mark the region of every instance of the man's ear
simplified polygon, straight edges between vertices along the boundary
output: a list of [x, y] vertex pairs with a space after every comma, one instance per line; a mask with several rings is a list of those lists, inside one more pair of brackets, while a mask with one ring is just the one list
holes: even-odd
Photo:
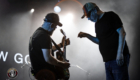
[[92, 9], [91, 16], [93, 13], [97, 13], [97, 10], [96, 9]]
[[53, 28], [53, 23], [50, 23], [51, 28]]
[[58, 25], [53, 24], [55, 23], [50, 23], [51, 28], [54, 28]]
[[97, 13], [97, 9], [95, 7], [94, 12], [95, 13]]

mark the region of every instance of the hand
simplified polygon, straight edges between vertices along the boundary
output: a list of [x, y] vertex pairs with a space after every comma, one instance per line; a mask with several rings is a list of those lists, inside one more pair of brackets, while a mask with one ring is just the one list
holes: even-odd
[[124, 60], [123, 53], [118, 53], [117, 56], [116, 61], [118, 65], [118, 66], [122, 66], [124, 64]]
[[[66, 45], [70, 45], [70, 40], [68, 39], [70, 38], [66, 39]], [[61, 43], [64, 47], [64, 43], [65, 37], [63, 37]]]
[[64, 62], [63, 67], [64, 68], [69, 68], [70, 67], [70, 63], [66, 62]]
[[83, 32], [80, 32], [78, 35], [78, 37], [82, 38], [83, 37], [87, 37], [88, 34]]

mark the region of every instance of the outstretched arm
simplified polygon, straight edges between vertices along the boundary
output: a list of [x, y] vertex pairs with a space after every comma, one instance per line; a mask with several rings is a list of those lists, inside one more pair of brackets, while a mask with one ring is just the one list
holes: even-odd
[[96, 37], [92, 36], [89, 34], [82, 32], [81, 31], [78, 35], [78, 37], [82, 38], [85, 37], [86, 37], [93, 42], [97, 44], [99, 44], [99, 39]]
[[123, 52], [125, 43], [125, 38], [126, 34], [123, 27], [119, 28], [118, 27], [117, 31], [119, 35], [119, 39], [118, 48], [116, 60], [117, 60], [117, 64], [120, 66], [122, 66], [124, 62]]
[[97, 44], [99, 44], [99, 39], [96, 37], [94, 37], [88, 34], [87, 37], [88, 39]]

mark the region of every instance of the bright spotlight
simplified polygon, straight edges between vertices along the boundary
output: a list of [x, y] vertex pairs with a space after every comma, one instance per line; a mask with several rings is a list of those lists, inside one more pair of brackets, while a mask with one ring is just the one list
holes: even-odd
[[67, 19], [72, 20], [73, 18], [73, 14], [71, 13], [69, 13], [66, 15]]
[[30, 9], [32, 10], [29, 12], [33, 13], [34, 11], [34, 9]]
[[68, 13], [68, 14], [62, 16], [64, 17], [61, 17], [61, 22], [65, 24], [63, 25], [67, 25], [67, 26], [71, 24], [73, 24], [73, 20], [74, 16], [72, 13]]
[[57, 13], [61, 12], [61, 8], [59, 6], [55, 6], [54, 9], [55, 12]]

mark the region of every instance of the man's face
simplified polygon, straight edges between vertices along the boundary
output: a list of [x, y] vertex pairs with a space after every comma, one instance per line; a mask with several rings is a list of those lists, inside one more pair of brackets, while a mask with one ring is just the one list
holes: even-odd
[[91, 13], [90, 11], [88, 15], [90, 16], [87, 16], [88, 20], [91, 20], [93, 22], [97, 22], [98, 18], [98, 16], [96, 10], [92, 10]]

